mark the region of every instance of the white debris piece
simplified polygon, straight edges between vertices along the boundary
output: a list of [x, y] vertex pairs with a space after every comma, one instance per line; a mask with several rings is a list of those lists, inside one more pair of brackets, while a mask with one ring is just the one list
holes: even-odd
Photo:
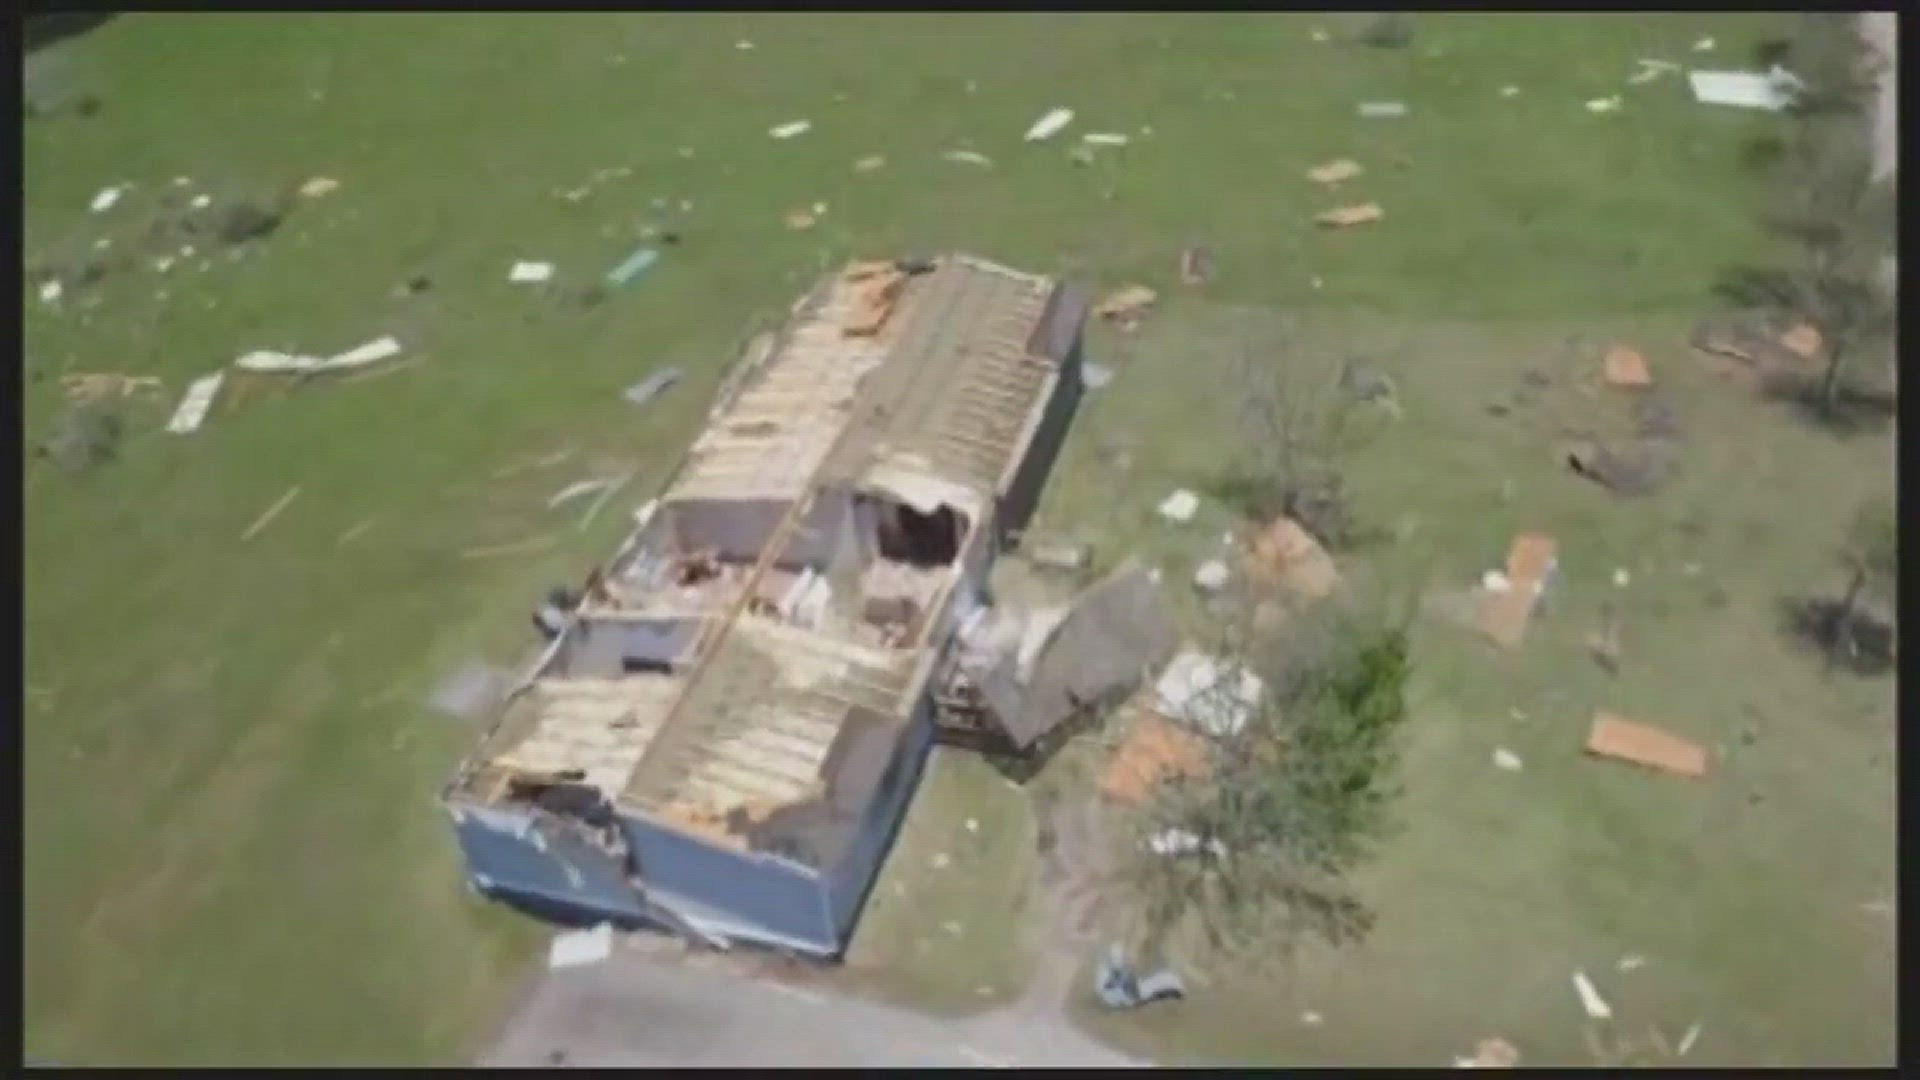
[[165, 429], [170, 433], [187, 434], [195, 432], [205, 419], [226, 376], [223, 370], [203, 377], [190, 384]]
[[1319, 1026], [1323, 1021], [1322, 1015], [1316, 1011], [1312, 1010], [1304, 1010], [1300, 1015], [1300, 1019], [1301, 1023], [1307, 1026]]
[[1609, 1005], [1599, 994], [1583, 971], [1577, 970], [1572, 974], [1572, 981], [1584, 1010], [1590, 1018], [1598, 1020], [1611, 1019], [1612, 1013]]
[[319, 176], [311, 178], [303, 183], [298, 190], [300, 195], [310, 198], [323, 197], [339, 189], [341, 182], [331, 177]]
[[1637, 970], [1645, 965], [1646, 957], [1635, 954], [1630, 954], [1620, 958], [1616, 965], [1616, 970], [1622, 973], [1627, 973]]
[[1624, 588], [1629, 585], [1631, 580], [1629, 571], [1623, 568], [1618, 568], [1614, 571], [1612, 579], [1613, 583], [1616, 587]]
[[979, 829], [979, 823], [977, 818], [967, 818], [964, 823], [964, 826], [969, 833], [977, 833]]
[[1696, 52], [1708, 52], [1713, 50], [1716, 46], [1716, 42], [1714, 38], [1710, 37], [1702, 37], [1693, 44], [1692, 50]]
[[993, 161], [986, 156], [975, 151], [962, 149], [944, 150], [941, 155], [945, 160], [957, 163], [974, 165], [982, 167], [992, 167]]
[[1489, 569], [1483, 573], [1481, 581], [1484, 590], [1494, 593], [1505, 593], [1511, 588], [1511, 584], [1505, 573], [1498, 569]]
[[636, 509], [631, 516], [637, 530], [644, 529], [651, 520], [659, 505], [659, 500], [655, 498], [649, 500]]
[[1213, 736], [1231, 736], [1242, 730], [1264, 697], [1265, 683], [1256, 673], [1195, 651], [1186, 651], [1176, 656], [1156, 682], [1154, 689], [1162, 714], [1173, 720], [1193, 726]]
[[802, 119], [789, 122], [775, 126], [769, 130], [769, 135], [776, 139], [788, 139], [807, 132], [812, 126], [810, 121]]
[[513, 283], [543, 283], [550, 280], [554, 272], [554, 265], [550, 262], [516, 261], [510, 269], [508, 280]]
[[402, 351], [402, 345], [393, 336], [385, 336], [332, 357], [323, 359], [268, 350], [251, 352], [234, 361], [236, 366], [244, 370], [259, 372], [305, 372], [310, 373], [356, 367], [386, 359]]
[[752, 50], [755, 46], [751, 40], [742, 39], [737, 41], [735, 46], [737, 50], [744, 51]]
[[323, 368], [342, 368], [358, 366], [383, 360], [399, 353], [402, 349], [400, 342], [392, 336], [384, 336], [330, 358], [323, 362]]
[[42, 302], [50, 304], [58, 302], [64, 293], [64, 285], [58, 280], [50, 280], [42, 284], [39, 291], [39, 297]]
[[1594, 99], [1587, 101], [1585, 106], [1588, 111], [1595, 113], [1606, 113], [1618, 111], [1623, 104], [1623, 98], [1617, 95], [1611, 97]]
[[1229, 579], [1230, 571], [1225, 562], [1220, 560], [1209, 560], [1198, 567], [1194, 576], [1195, 585], [1206, 592], [1215, 592], [1224, 587]]
[[611, 957], [613, 942], [611, 923], [601, 923], [591, 929], [565, 932], [556, 935], [551, 942], [548, 963], [549, 968], [555, 970], [576, 967], [601, 962]]
[[1100, 389], [1109, 383], [1113, 376], [1113, 369], [1106, 365], [1090, 361], [1083, 363], [1082, 374], [1083, 381], [1088, 389]]
[[931, 864], [934, 869], [943, 869], [950, 865], [950, 859], [948, 855], [944, 853], [937, 853], [932, 857]]
[[1520, 87], [1513, 85], [1508, 85], [1501, 88], [1500, 92], [1500, 96], [1509, 98], [1517, 96], [1520, 92]]
[[1026, 142], [1042, 141], [1052, 137], [1060, 132], [1072, 121], [1074, 114], [1070, 109], [1056, 107], [1045, 114], [1033, 123], [1024, 136]]
[[1087, 133], [1082, 136], [1083, 142], [1094, 145], [1113, 146], [1123, 146], [1129, 144], [1130, 136], [1120, 133]]
[[1687, 73], [1694, 97], [1699, 103], [1778, 111], [1790, 105], [1798, 88], [1798, 79], [1777, 67], [1768, 73], [1694, 70]]
[[1497, 748], [1493, 751], [1492, 758], [1493, 764], [1500, 769], [1507, 771], [1520, 771], [1523, 767], [1523, 762], [1519, 755], [1505, 748]]
[[1310, 40], [1316, 43], [1326, 43], [1331, 39], [1331, 35], [1325, 30], [1320, 28], [1313, 28], [1309, 32]]
[[1201, 837], [1186, 829], [1170, 828], [1161, 831], [1148, 838], [1147, 846], [1152, 853], [1164, 857], [1195, 853], [1205, 849], [1216, 857], [1224, 857], [1228, 851], [1217, 838], [1203, 843]]
[[194, 197], [190, 202], [190, 207], [194, 209], [203, 209], [211, 204], [211, 196], [203, 193]]
[[109, 210], [120, 200], [128, 185], [122, 184], [104, 188], [95, 195], [90, 203], [90, 210], [95, 213], [100, 213]]
[[1405, 103], [1396, 101], [1362, 102], [1358, 107], [1358, 114], [1363, 118], [1397, 118], [1405, 116], [1408, 110]]
[[1700, 1035], [1703, 1026], [1702, 1022], [1696, 1021], [1689, 1028], [1683, 1036], [1676, 1048], [1676, 1056], [1684, 1056], [1691, 1050]]
[[1161, 516], [1174, 522], [1183, 523], [1191, 520], [1198, 508], [1199, 503], [1198, 496], [1186, 489], [1180, 489], [1172, 493], [1160, 504], [1158, 511]]
[[554, 494], [549, 500], [548, 509], [554, 509], [567, 502], [585, 495], [605, 490], [618, 483], [620, 478], [611, 478], [583, 480], [570, 484]]
[[258, 350], [244, 355], [235, 361], [235, 366], [247, 371], [262, 372], [284, 372], [313, 370], [325, 362], [319, 358], [267, 350]]

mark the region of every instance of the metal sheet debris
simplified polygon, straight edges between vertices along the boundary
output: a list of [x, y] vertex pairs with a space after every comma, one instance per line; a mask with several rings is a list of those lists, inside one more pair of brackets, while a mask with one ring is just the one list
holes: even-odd
[[769, 129], [769, 135], [776, 139], [788, 139], [804, 133], [811, 129], [811, 121], [802, 119], [781, 124]]
[[885, 166], [887, 160], [884, 156], [875, 154], [864, 157], [856, 161], [853, 167], [856, 172], [868, 172], [880, 169]]
[[1129, 135], [1118, 133], [1085, 133], [1082, 137], [1083, 142], [1094, 145], [1107, 146], [1122, 146], [1129, 145], [1130, 139]]
[[1505, 748], [1496, 748], [1493, 752], [1492, 757], [1493, 765], [1505, 771], [1520, 771], [1523, 767], [1523, 762], [1519, 755]]
[[555, 268], [551, 262], [525, 261], [516, 261], [510, 269], [508, 279], [512, 283], [545, 283], [551, 279]]
[[984, 167], [992, 167], [994, 161], [985, 155], [971, 150], [961, 149], [951, 149], [942, 152], [941, 156], [947, 161]]
[[606, 274], [605, 281], [609, 286], [618, 287], [626, 284], [650, 268], [659, 257], [659, 252], [651, 247], [642, 247]]
[[311, 198], [323, 197], [337, 190], [342, 185], [338, 180], [323, 176], [312, 178], [304, 182], [298, 189], [300, 195]]
[[1265, 684], [1262, 678], [1246, 668], [1194, 651], [1185, 651], [1175, 657], [1153, 686], [1159, 712], [1169, 719], [1186, 724], [1215, 737], [1231, 736], [1240, 732], [1258, 709], [1264, 697]]
[[1180, 489], [1170, 494], [1158, 507], [1158, 513], [1164, 518], [1179, 523], [1184, 523], [1192, 519], [1199, 506], [1199, 497], [1187, 489]]
[[1185, 997], [1185, 987], [1177, 975], [1170, 970], [1164, 969], [1138, 977], [1126, 959], [1124, 951], [1118, 943], [1114, 943], [1102, 958], [1095, 971], [1095, 990], [1101, 1002], [1110, 1008], [1123, 1009], [1138, 1007], [1159, 1000]]
[[1398, 118], [1407, 115], [1408, 109], [1405, 103], [1396, 101], [1362, 102], [1358, 107], [1358, 114], [1363, 118]]
[[94, 196], [89, 205], [91, 211], [95, 213], [101, 213], [110, 209], [118, 202], [125, 192], [129, 185], [121, 184], [102, 189]]
[[657, 371], [643, 380], [628, 387], [622, 395], [628, 402], [636, 406], [642, 406], [677, 383], [683, 374], [680, 368], [674, 367]]
[[1777, 112], [1791, 105], [1799, 87], [1799, 79], [1777, 66], [1767, 73], [1693, 70], [1687, 73], [1695, 100], [1704, 104], [1751, 108]]
[[1598, 1020], [1610, 1019], [1613, 1015], [1610, 1006], [1599, 994], [1583, 971], [1577, 969], [1572, 975], [1572, 981], [1582, 1007], [1590, 1018]]
[[166, 427], [167, 432], [177, 434], [187, 434], [196, 431], [204, 420], [226, 378], [227, 373], [223, 370], [203, 377], [190, 384]]
[[1594, 113], [1607, 113], [1617, 111], [1622, 107], [1624, 100], [1621, 96], [1616, 95], [1611, 97], [1591, 99], [1586, 102], [1585, 106], [1588, 111]]
[[1696, 1021], [1688, 1029], [1676, 1047], [1675, 1056], [1684, 1056], [1689, 1053], [1698, 1039], [1703, 1028], [1702, 1022]]
[[1033, 123], [1025, 134], [1024, 139], [1030, 142], [1047, 140], [1057, 134], [1070, 124], [1074, 116], [1073, 111], [1066, 108], [1056, 107], [1045, 114]]
[[557, 970], [599, 963], [611, 957], [613, 942], [611, 923], [602, 923], [588, 930], [568, 931], [556, 935], [551, 942], [548, 963], [549, 969]]

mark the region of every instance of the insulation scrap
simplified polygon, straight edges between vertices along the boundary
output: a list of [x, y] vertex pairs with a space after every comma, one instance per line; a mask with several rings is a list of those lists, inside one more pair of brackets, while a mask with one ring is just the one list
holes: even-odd
[[1130, 138], [1127, 134], [1115, 133], [1087, 133], [1082, 136], [1083, 142], [1093, 145], [1106, 146], [1124, 146], [1130, 142]]
[[1072, 121], [1074, 114], [1072, 110], [1064, 108], [1054, 108], [1034, 122], [1024, 136], [1026, 141], [1043, 141], [1059, 133]]
[[1655, 727], [1629, 720], [1604, 712], [1597, 712], [1593, 721], [1586, 747], [1586, 751], [1596, 756], [1610, 758], [1689, 778], [1702, 778], [1708, 770], [1708, 756], [1705, 748]]
[[1127, 805], [1142, 805], [1156, 786], [1169, 779], [1205, 777], [1210, 772], [1205, 744], [1201, 737], [1181, 728], [1151, 712], [1139, 711], [1126, 738], [1110, 757], [1100, 783], [1101, 792], [1108, 798]]
[[804, 133], [811, 129], [811, 122], [807, 120], [797, 120], [775, 126], [769, 130], [769, 135], [776, 139], [788, 139]]
[[311, 198], [322, 197], [338, 189], [342, 185], [338, 180], [328, 177], [321, 176], [312, 178], [304, 182], [298, 189], [300, 195]]
[[967, 164], [983, 167], [992, 167], [993, 161], [987, 156], [971, 150], [961, 149], [951, 149], [942, 152], [941, 156], [946, 160], [954, 163]]
[[1366, 203], [1338, 208], [1321, 213], [1315, 217], [1315, 223], [1323, 227], [1334, 228], [1346, 228], [1377, 221], [1384, 217], [1384, 210], [1376, 203]]
[[1255, 576], [1270, 583], [1281, 585], [1304, 596], [1318, 598], [1328, 595], [1339, 584], [1340, 576], [1332, 558], [1322, 545], [1303, 527], [1291, 518], [1283, 516], [1274, 520], [1255, 539], [1247, 559]]
[[1526, 624], [1557, 567], [1557, 545], [1554, 539], [1543, 534], [1525, 533], [1516, 537], [1511, 545], [1504, 576], [1509, 585], [1505, 590], [1484, 592], [1480, 599], [1478, 626], [1495, 642], [1509, 649], [1518, 647], [1524, 636]]
[[1335, 184], [1360, 176], [1363, 170], [1358, 163], [1350, 159], [1337, 159], [1312, 168], [1306, 174], [1310, 180], [1322, 184]]
[[1576, 970], [1572, 976], [1572, 981], [1583, 1009], [1590, 1018], [1597, 1020], [1603, 1020], [1612, 1018], [1610, 1006], [1599, 994], [1583, 971]]
[[1653, 382], [1647, 363], [1643, 355], [1633, 348], [1621, 344], [1609, 349], [1603, 359], [1603, 375], [1607, 385], [1622, 389], [1644, 389], [1650, 387]]

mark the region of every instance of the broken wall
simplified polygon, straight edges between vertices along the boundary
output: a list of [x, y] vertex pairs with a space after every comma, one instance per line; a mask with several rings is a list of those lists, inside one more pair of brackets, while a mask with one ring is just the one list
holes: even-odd
[[506, 902], [541, 917], [567, 923], [611, 921], [624, 925], [637, 925], [649, 921], [639, 894], [628, 882], [624, 870], [613, 857], [563, 829], [547, 828], [531, 810], [455, 806], [450, 809], [472, 886], [484, 896]]
[[828, 896], [834, 927], [843, 946], [849, 940], [869, 894], [921, 780], [936, 732], [930, 693], [923, 693], [898, 738], [894, 755], [847, 849], [828, 875]]
[[839, 948], [828, 908], [826, 887], [818, 876], [787, 860], [718, 845], [643, 818], [623, 816], [622, 823], [648, 893], [680, 913], [726, 936], [783, 946], [813, 955], [833, 955]]
[[669, 668], [686, 657], [703, 624], [698, 618], [677, 619], [584, 619], [577, 623], [546, 674], [570, 678], [612, 678], [628, 673], [634, 665]]

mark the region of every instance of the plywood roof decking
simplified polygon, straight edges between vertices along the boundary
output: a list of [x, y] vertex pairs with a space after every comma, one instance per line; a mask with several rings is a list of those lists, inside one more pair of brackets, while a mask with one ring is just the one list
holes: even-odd
[[840, 324], [860, 302], [857, 287], [836, 278], [815, 303], [803, 305], [778, 350], [761, 363], [735, 395], [719, 409], [693, 445], [683, 471], [664, 499], [715, 498], [794, 498], [806, 489], [830, 449], [846, 428], [863, 378], [882, 365], [891, 336], [848, 338]]
[[653, 738], [680, 688], [678, 679], [666, 676], [647, 675], [600, 679], [540, 679], [533, 686], [535, 717], [527, 733], [486, 763], [495, 770], [547, 773], [571, 769], [585, 770], [584, 781], [611, 795], [619, 791]]

